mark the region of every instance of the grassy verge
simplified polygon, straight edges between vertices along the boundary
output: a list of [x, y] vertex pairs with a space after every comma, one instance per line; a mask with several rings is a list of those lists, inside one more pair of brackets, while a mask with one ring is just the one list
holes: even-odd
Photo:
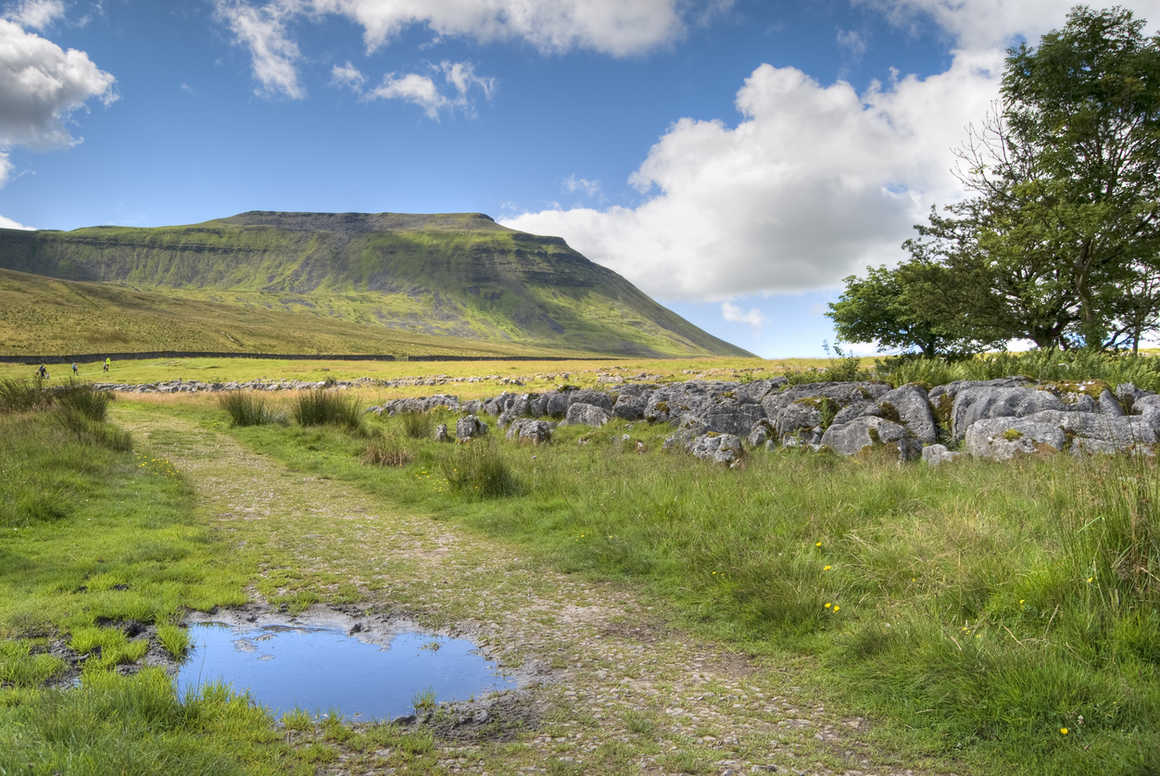
[[[562, 569], [629, 581], [671, 602], [692, 624], [751, 651], [789, 650], [819, 658], [811, 680], [823, 694], [881, 717], [908, 747], [974, 764], [981, 772], [1146, 774], [1160, 769], [1160, 585], [1160, 479], [1150, 463], [1110, 459], [1029, 461], [1013, 465], [973, 462], [933, 469], [881, 460], [850, 460], [790, 452], [753, 456], [742, 471], [724, 470], [659, 448], [665, 429], [615, 423], [599, 430], [562, 427], [551, 447], [524, 447], [505, 442], [465, 449], [407, 437], [403, 418], [374, 421], [406, 451], [407, 464], [383, 467], [362, 463], [366, 442], [332, 429], [260, 427], [233, 430], [246, 443], [299, 469], [353, 482], [391, 502], [417, 507], [532, 548]], [[491, 496], [461, 484], [470, 471], [506, 484]]]
[[[176, 625], [185, 610], [245, 601], [244, 577], [216, 550], [212, 536], [192, 522], [190, 488], [166, 461], [126, 450], [128, 435], [91, 416], [104, 414], [102, 399], [78, 393], [47, 410], [0, 414], [0, 476], [5, 495], [0, 505], [0, 774], [312, 773], [288, 747], [283, 746], [265, 712], [219, 687], [206, 687], [199, 696], [180, 703], [170, 679], [159, 669], [145, 669], [130, 677], [118, 674], [116, 667], [139, 660], [151, 646], [148, 637], [127, 635], [154, 625], [162, 643], [170, 650], [183, 650], [187, 635]], [[71, 676], [73, 660], [81, 658], [80, 687], [66, 691], [48, 686]]]

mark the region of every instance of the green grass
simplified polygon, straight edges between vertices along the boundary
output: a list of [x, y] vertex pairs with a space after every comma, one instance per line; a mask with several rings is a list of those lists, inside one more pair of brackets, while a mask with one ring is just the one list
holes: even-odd
[[[158, 624], [158, 639], [174, 656], [185, 653], [189, 636], [173, 623], [186, 611], [245, 602], [243, 563], [217, 548], [210, 533], [192, 522], [192, 491], [167, 462], [103, 443], [123, 432], [83, 413], [97, 414], [99, 405], [84, 397], [64, 409], [104, 432], [79, 434], [56, 419], [61, 406], [37, 412], [0, 414], [0, 476], [5, 494], [0, 501], [0, 739], [0, 774], [313, 773], [292, 750], [282, 744], [265, 713], [222, 688], [210, 687], [181, 704], [166, 673], [155, 669], [124, 677], [112, 669], [141, 659], [149, 645], [144, 637], [128, 638], [120, 623]], [[70, 666], [51, 650], [54, 644], [87, 655], [78, 690], [47, 690], [43, 683], [63, 677]]]
[[[338, 433], [308, 441], [300, 432], [268, 428], [237, 431], [247, 443], [303, 469], [354, 482], [392, 502], [423, 509], [526, 546], [561, 569], [626, 581], [672, 603], [690, 624], [747, 650], [796, 652], [817, 657], [817, 670], [801, 679], [835, 702], [883, 718], [897, 739], [932, 756], [961, 759], [982, 773], [1043, 774], [1145, 774], [1160, 768], [1160, 615], [1160, 474], [1146, 461], [1058, 458], [1007, 464], [968, 461], [935, 469], [875, 459], [856, 461], [793, 451], [752, 455], [743, 471], [729, 470], [659, 450], [665, 429], [614, 422], [600, 430], [560, 427], [552, 447], [532, 450], [505, 442], [457, 447], [415, 440], [411, 465], [372, 470], [357, 462], [361, 444]], [[468, 455], [506, 470], [520, 486], [488, 500], [459, 484]], [[402, 435], [402, 418], [376, 420], [389, 433]], [[646, 442], [646, 455], [620, 437]], [[644, 718], [630, 722], [633, 729], [648, 729]]]
[[291, 413], [295, 421], [302, 426], [317, 426], [332, 425], [341, 427], [352, 432], [362, 432], [363, 422], [361, 404], [357, 397], [343, 393], [320, 389], [302, 393], [291, 400]]
[[262, 425], [279, 421], [281, 417], [278, 413], [274, 411], [266, 399], [253, 393], [238, 391], [232, 391], [221, 394], [218, 398], [219, 407], [229, 413], [232, 426], [243, 426]]

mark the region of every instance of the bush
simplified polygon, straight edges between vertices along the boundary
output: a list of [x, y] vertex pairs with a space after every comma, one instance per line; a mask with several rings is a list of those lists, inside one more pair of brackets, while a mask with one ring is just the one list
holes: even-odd
[[231, 417], [231, 426], [249, 426], [264, 425], [282, 420], [270, 407], [265, 399], [252, 393], [238, 392], [231, 392], [220, 395], [218, 401], [219, 407], [229, 413]]
[[364, 429], [360, 402], [354, 397], [320, 389], [301, 394], [294, 399], [292, 406], [293, 417], [301, 426], [335, 425], [354, 431], [360, 432]]
[[101, 446], [116, 451], [127, 451], [132, 449], [132, 439], [130, 433], [102, 421], [90, 418], [83, 409], [63, 405], [55, 408], [53, 416], [57, 423], [76, 437], [78, 441]]
[[364, 463], [380, 466], [402, 466], [413, 460], [410, 453], [397, 438], [380, 435], [370, 441], [362, 454], [361, 459]]
[[518, 481], [494, 443], [489, 440], [474, 440], [463, 446], [453, 455], [445, 459], [442, 464], [443, 473], [452, 491], [473, 498], [491, 498], [517, 495], [520, 490]]

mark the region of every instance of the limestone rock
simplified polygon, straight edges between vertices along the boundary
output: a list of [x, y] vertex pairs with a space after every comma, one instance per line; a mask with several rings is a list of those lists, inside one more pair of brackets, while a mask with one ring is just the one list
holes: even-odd
[[1068, 407], [1060, 398], [1048, 391], [1025, 387], [974, 386], [960, 390], [954, 400], [951, 415], [953, 440], [962, 440], [970, 427], [979, 420], [997, 418], [1023, 417], [1047, 410], [1064, 410]]
[[821, 439], [821, 446], [829, 448], [841, 455], [850, 456], [858, 454], [867, 449], [878, 447], [884, 447], [896, 449], [899, 459], [903, 461], [917, 459], [921, 454], [921, 447], [905, 427], [895, 422], [874, 416], [864, 416], [840, 425], [832, 425], [826, 430]]
[[731, 434], [708, 433], [697, 437], [690, 443], [689, 450], [695, 457], [719, 463], [732, 465], [741, 460], [744, 455], [744, 451], [739, 437]]
[[456, 429], [456, 436], [457, 440], [462, 441], [486, 435], [488, 431], [488, 425], [482, 421], [475, 415], [468, 415], [457, 420]]
[[551, 424], [543, 420], [527, 418], [521, 418], [512, 422], [507, 431], [506, 439], [535, 444], [547, 443], [551, 440], [552, 432]]
[[565, 423], [572, 425], [584, 425], [598, 427], [605, 425], [610, 419], [609, 413], [602, 407], [577, 401], [569, 406], [566, 414]]
[[932, 444], [923, 447], [921, 455], [924, 462], [930, 466], [936, 466], [954, 461], [960, 457], [963, 453], [951, 451], [945, 446], [941, 444]]

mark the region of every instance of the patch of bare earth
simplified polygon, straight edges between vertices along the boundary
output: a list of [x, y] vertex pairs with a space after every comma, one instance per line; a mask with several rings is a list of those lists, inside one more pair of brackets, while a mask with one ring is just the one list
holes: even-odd
[[[436, 773], [687, 773], [742, 774], [756, 773], [897, 775], [923, 773], [865, 743], [868, 722], [813, 703], [795, 683], [793, 667], [755, 659], [688, 634], [630, 590], [555, 572], [524, 558], [516, 548], [383, 503], [350, 485], [294, 471], [221, 435], [161, 414], [132, 413], [122, 421], [157, 454], [167, 458], [188, 477], [199, 497], [199, 516], [219, 529], [224, 541], [256, 564], [255, 599], [289, 587], [366, 614], [403, 616], [426, 627], [469, 636], [504, 667], [534, 678], [515, 700], [496, 705], [472, 727], [435, 729]], [[320, 774], [411, 772], [386, 750], [363, 752], [341, 750], [339, 760], [318, 766]], [[514, 725], [495, 719], [509, 713]]]

